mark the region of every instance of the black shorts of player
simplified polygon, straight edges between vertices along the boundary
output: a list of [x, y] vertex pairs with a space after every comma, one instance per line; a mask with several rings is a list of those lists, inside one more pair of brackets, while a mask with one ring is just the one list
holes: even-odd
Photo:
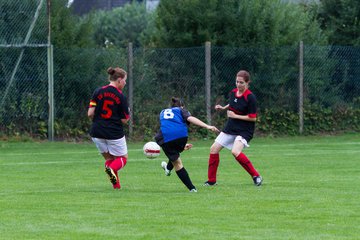
[[168, 158], [172, 162], [177, 160], [180, 156], [180, 154], [184, 149], [188, 139], [187, 137], [183, 137], [185, 138], [181, 138], [170, 141], [163, 144], [161, 146], [165, 154]]

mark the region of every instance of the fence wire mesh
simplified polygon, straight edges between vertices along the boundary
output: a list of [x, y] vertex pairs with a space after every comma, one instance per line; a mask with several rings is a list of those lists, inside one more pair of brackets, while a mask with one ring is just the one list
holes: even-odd
[[[235, 75], [241, 69], [247, 69], [251, 74], [251, 90], [257, 95], [259, 111], [258, 131], [267, 134], [279, 133], [297, 134], [299, 129], [299, 82], [300, 62], [303, 61], [304, 83], [304, 133], [351, 130], [360, 131], [360, 48], [339, 46], [305, 46], [303, 50], [304, 60], [299, 59], [299, 46], [286, 46], [270, 48], [222, 47], [212, 46], [210, 63], [211, 77], [210, 104], [212, 105], [210, 122], [221, 128], [226, 118], [225, 114], [217, 112], [212, 108], [216, 104], [226, 104], [228, 92], [235, 87]], [[191, 113], [207, 122], [206, 93], [206, 70], [205, 47], [168, 49], [148, 48], [134, 48], [131, 54], [133, 61], [129, 61], [129, 49], [102, 48], [96, 49], [79, 48], [75, 49], [65, 49], [54, 47], [54, 66], [55, 138], [60, 139], [77, 137], [86, 138], [90, 122], [86, 115], [89, 99], [96, 87], [107, 84], [106, 69], [110, 66], [120, 66], [133, 73], [124, 91], [126, 95], [131, 96], [132, 108], [132, 139], [150, 139], [158, 127], [158, 115], [161, 109], [167, 107], [172, 96], [182, 97]], [[28, 136], [46, 138], [48, 134], [48, 120], [49, 116], [48, 95], [47, 14], [45, 0], [15, 0], [17, 9], [10, 9], [9, 1], [0, 0], [0, 132], [0, 136]], [[200, 129], [196, 134], [200, 137], [206, 137], [207, 132]]]
[[[239, 69], [248, 69], [252, 75], [251, 90], [257, 95], [260, 119], [259, 129], [264, 132], [270, 132], [281, 124], [288, 133], [295, 134], [298, 130], [299, 78], [299, 50], [297, 46], [266, 49], [257, 49], [218, 47], [211, 47], [211, 105], [226, 104], [228, 92], [235, 87], [235, 75]], [[129, 83], [133, 82], [133, 121], [133, 137], [137, 139], [150, 138], [158, 126], [158, 115], [161, 109], [168, 106], [171, 96], [178, 96], [183, 98], [192, 114], [206, 121], [205, 68], [205, 47], [196, 47], [183, 49], [149, 49], [137, 48], [133, 50], [133, 76], [128, 81], [125, 94], [129, 95]], [[305, 132], [311, 132], [320, 124], [327, 124], [334, 121], [334, 113], [342, 114], [343, 119], [330, 128], [324, 126], [323, 130], [358, 130], [359, 125], [360, 85], [360, 76], [359, 49], [354, 47], [304, 46], [304, 96]], [[14, 48], [4, 47], [0, 50], [2, 65], [0, 76], [0, 86], [1, 94], [8, 90], [6, 95], [2, 94], [2, 106], [0, 110], [1, 135], [23, 135], [47, 137], [48, 100], [47, 63], [46, 49], [39, 47]], [[54, 72], [55, 134], [56, 138], [80, 137], [86, 136], [89, 123], [86, 114], [89, 98], [96, 87], [107, 84], [106, 68], [110, 66], [120, 66], [127, 69], [129, 65], [127, 49], [62, 49], [54, 48]], [[212, 109], [211, 122], [221, 127], [225, 119], [224, 113], [218, 113]], [[23, 56], [15, 74], [13, 82], [9, 84], [15, 63], [24, 49]], [[324, 111], [326, 117], [317, 116], [317, 111]], [[347, 112], [352, 119], [347, 119]]]

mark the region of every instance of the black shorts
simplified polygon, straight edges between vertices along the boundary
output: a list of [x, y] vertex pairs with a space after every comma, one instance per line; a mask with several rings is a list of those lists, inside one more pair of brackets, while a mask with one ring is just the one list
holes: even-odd
[[180, 156], [180, 154], [184, 149], [188, 139], [188, 137], [183, 137], [185, 138], [181, 138], [170, 141], [163, 144], [161, 146], [165, 154], [168, 158], [172, 162], [177, 160]]

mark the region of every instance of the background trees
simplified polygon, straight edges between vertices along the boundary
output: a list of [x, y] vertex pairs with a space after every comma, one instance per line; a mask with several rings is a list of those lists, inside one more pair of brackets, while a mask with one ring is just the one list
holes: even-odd
[[[305, 98], [307, 106], [316, 108], [306, 110], [316, 116], [324, 107], [332, 118], [330, 107], [344, 114], [351, 112], [347, 106], [359, 106], [360, 83], [360, 49], [335, 44], [359, 46], [359, 7], [356, 0], [336, 0], [322, 1], [318, 4], [296, 4], [278, 0], [181, 0], [162, 0], [156, 11], [148, 12], [144, 4], [136, 2], [108, 11], [94, 11], [82, 16], [74, 15], [71, 8], [67, 8], [67, 0], [52, 0], [52, 43], [54, 47], [55, 106], [56, 131], [72, 136], [85, 133], [88, 123], [85, 114], [89, 97], [95, 88], [106, 83], [106, 67], [118, 65], [127, 67], [127, 42], [134, 43], [134, 66], [133, 70], [134, 88], [134, 121], [138, 124], [136, 130], [138, 134], [146, 133], [150, 135], [157, 121], [156, 116], [159, 107], [167, 104], [169, 95], [180, 95], [191, 103], [190, 110], [205, 116], [204, 99], [204, 42], [212, 42], [211, 53], [212, 102], [224, 101], [229, 90], [233, 87], [234, 75], [241, 67], [252, 72], [253, 88], [261, 104], [261, 111], [270, 117], [266, 123], [258, 122], [262, 130], [267, 131], [266, 126], [276, 123], [276, 127], [291, 126], [292, 132], [296, 132], [298, 57], [299, 41], [305, 41]], [[0, 90], [6, 89], [20, 51], [25, 53], [16, 73], [9, 97], [4, 103], [8, 105], [0, 110], [0, 121], [13, 132], [17, 126], [25, 127], [25, 131], [36, 132], [37, 128], [46, 126], [47, 115], [47, 68], [46, 47], [31, 48], [11, 47], [3, 44], [22, 44], [39, 0], [30, 0], [25, 3], [18, 0], [10, 1], [0, 0], [0, 45]], [[35, 27], [29, 43], [47, 43], [47, 18], [45, 6], [40, 15], [41, 21]], [[316, 117], [325, 120], [323, 126], [329, 122], [326, 117]], [[278, 116], [289, 116], [283, 122]]]
[[145, 5], [137, 2], [131, 4], [127, 4], [123, 7], [115, 8], [110, 11], [99, 11], [90, 14], [94, 20], [94, 39], [97, 45], [98, 46], [115, 47], [122, 48], [127, 47], [128, 43], [132, 42], [135, 47], [148, 46], [154, 30], [154, 22], [153, 18], [154, 14], [146, 11]]
[[203, 45], [205, 41], [211, 41], [213, 45], [220, 46], [236, 46], [240, 47], [267, 46], [279, 46], [296, 44], [302, 39], [305, 43], [318, 44], [322, 44], [326, 43], [326, 39], [323, 35], [319, 25], [310, 12], [304, 11], [301, 5], [288, 3], [277, 0], [270, 0], [266, 1], [258, 0], [247, 1], [241, 0], [198, 0], [188, 1], [162, 0], [159, 5], [157, 11], [156, 25], [159, 30], [156, 43], [162, 47], [180, 47], [199, 46]]
[[328, 32], [329, 43], [333, 45], [354, 46], [360, 46], [360, 6], [359, 1], [355, 0], [320, 0], [320, 3], [318, 7], [318, 19], [321, 25], [322, 29]]

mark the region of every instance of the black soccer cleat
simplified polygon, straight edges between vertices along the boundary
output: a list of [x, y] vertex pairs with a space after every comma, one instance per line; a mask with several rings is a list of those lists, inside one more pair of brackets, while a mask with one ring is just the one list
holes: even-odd
[[218, 184], [215, 182], [206, 181], [204, 184], [204, 186], [214, 186]]
[[110, 182], [114, 185], [117, 183], [117, 178], [113, 170], [109, 167], [105, 167], [105, 172], [109, 177]]
[[262, 184], [262, 180], [263, 181], [261, 176], [256, 176], [254, 177], [253, 178], [253, 179], [255, 186], [260, 186]]

